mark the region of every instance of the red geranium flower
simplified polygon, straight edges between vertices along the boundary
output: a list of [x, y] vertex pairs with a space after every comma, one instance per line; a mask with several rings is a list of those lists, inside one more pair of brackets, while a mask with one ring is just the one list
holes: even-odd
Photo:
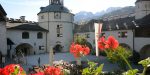
[[101, 37], [98, 42], [98, 45], [99, 49], [103, 51], [104, 50], [107, 48], [107, 43], [104, 37]]
[[82, 46], [82, 50], [81, 48], [80, 53], [82, 53], [83, 55], [87, 55], [91, 52], [90, 51], [89, 47], [85, 46]]
[[1, 71], [1, 75], [10, 75], [16, 71], [14, 70], [18, 70], [18, 71], [17, 75], [25, 75], [27, 74], [22, 74], [23, 70], [22, 66], [21, 68], [19, 64], [12, 64], [5, 66]]
[[58, 68], [51, 66], [53, 67], [50, 66], [46, 68], [44, 72], [45, 74], [46, 75], [61, 75], [61, 70], [62, 69]]
[[109, 36], [107, 42], [108, 47], [107, 45], [107, 47], [114, 50], [115, 49], [119, 46], [119, 44], [117, 40], [112, 36]]
[[90, 51], [89, 47], [82, 45], [72, 43], [70, 47], [70, 53], [72, 53], [73, 54], [75, 58], [81, 57], [83, 55], [87, 55], [91, 52]]
[[1, 74], [3, 69], [1, 67], [0, 70], [0, 74]]

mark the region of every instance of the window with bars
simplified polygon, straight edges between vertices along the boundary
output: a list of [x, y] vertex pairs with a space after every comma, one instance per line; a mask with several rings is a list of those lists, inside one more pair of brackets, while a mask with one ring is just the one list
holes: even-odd
[[57, 37], [63, 37], [62, 30], [62, 25], [57, 25], [56, 32], [57, 30]]

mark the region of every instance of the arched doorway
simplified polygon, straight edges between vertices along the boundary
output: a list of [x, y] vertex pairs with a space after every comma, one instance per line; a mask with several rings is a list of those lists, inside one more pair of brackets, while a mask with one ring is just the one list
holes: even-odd
[[55, 52], [61, 52], [63, 47], [59, 44], [57, 44], [56, 46], [55, 44], [54, 51]]
[[26, 43], [25, 43], [18, 45], [16, 48], [16, 54], [19, 55], [26, 55], [24, 56], [28, 55], [33, 54], [33, 48], [30, 44]]
[[141, 60], [142, 59], [146, 59], [144, 58], [150, 57], [150, 43], [149, 45], [145, 45], [140, 51]]
[[131, 50], [131, 47], [128, 45], [124, 43], [120, 43], [119, 45], [125, 48], [127, 49], [125, 50]]

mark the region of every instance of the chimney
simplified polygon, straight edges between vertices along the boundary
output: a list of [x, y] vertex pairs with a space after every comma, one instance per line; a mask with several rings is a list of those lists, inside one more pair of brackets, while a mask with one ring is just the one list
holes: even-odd
[[21, 22], [25, 22], [25, 16], [20, 16], [20, 18]]

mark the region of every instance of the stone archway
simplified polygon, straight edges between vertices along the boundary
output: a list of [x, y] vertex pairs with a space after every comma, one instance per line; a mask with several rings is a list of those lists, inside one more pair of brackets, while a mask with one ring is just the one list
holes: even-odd
[[63, 45], [58, 44], [56, 46], [55, 44], [54, 51], [55, 52], [61, 52], [63, 47], [61, 46]]
[[128, 44], [122, 43], [119, 44], [119, 45], [127, 49], [127, 50], [131, 50], [131, 48]]
[[150, 44], [148, 45], [143, 46], [143, 47], [140, 51], [141, 60], [142, 59], [146, 59], [144, 58], [150, 57]]
[[16, 47], [16, 54], [19, 55], [26, 55], [24, 56], [29, 55], [30, 55], [34, 53], [33, 51], [33, 47], [29, 44], [28, 43], [24, 43], [19, 45]]

